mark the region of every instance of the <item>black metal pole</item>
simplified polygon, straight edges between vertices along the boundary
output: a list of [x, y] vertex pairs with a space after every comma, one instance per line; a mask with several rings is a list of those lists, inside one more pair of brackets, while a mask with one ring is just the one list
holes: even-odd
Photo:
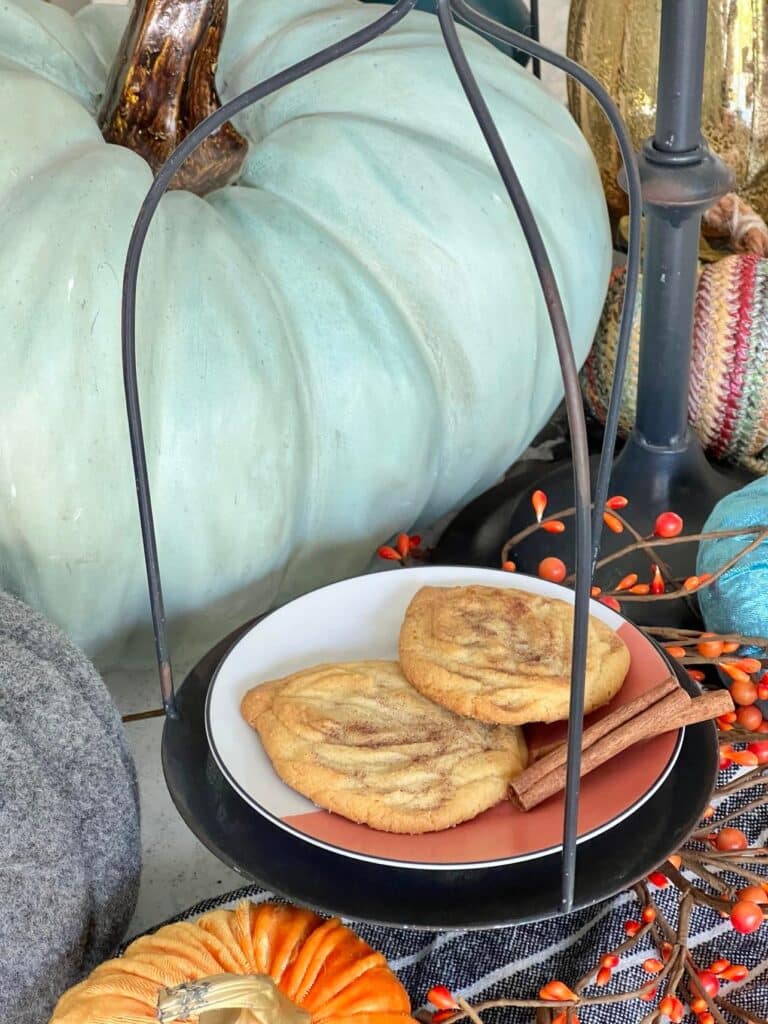
[[[660, 51], [655, 132], [639, 153], [645, 220], [643, 290], [638, 367], [637, 408], [634, 429], [614, 467], [611, 485], [629, 498], [651, 518], [666, 507], [675, 508], [693, 531], [699, 526], [718, 499], [744, 482], [740, 474], [719, 472], [706, 461], [701, 447], [688, 425], [688, 404], [701, 214], [733, 187], [733, 173], [707, 146], [700, 134], [706, 46], [707, 0], [662, 0]], [[690, 553], [679, 553], [681, 575], [690, 574]]]
[[[645, 190], [646, 231], [644, 269], [644, 300], [642, 309], [636, 432], [646, 445], [676, 450], [687, 445], [687, 412], [698, 249], [701, 213], [712, 197], [710, 187], [702, 198], [696, 194], [704, 183], [700, 172], [705, 165], [700, 126], [705, 56], [707, 0], [664, 0], [661, 17], [661, 34], [655, 135], [643, 152], [644, 177], [657, 187]], [[690, 193], [679, 195], [678, 183]]]
[[653, 147], [660, 151], [674, 153], [684, 153], [698, 149], [702, 141], [700, 131], [706, 36], [707, 0], [665, 0], [662, 7], [656, 121]]

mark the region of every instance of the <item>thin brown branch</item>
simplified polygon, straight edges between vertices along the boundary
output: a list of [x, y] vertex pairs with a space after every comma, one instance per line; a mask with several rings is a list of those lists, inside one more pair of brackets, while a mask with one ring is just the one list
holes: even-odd
[[[679, 536], [672, 538], [652, 538], [655, 546], [666, 546], [704, 540], [743, 536], [756, 534], [752, 541], [716, 570], [712, 575], [693, 590], [687, 590], [683, 587], [660, 594], [641, 595], [624, 592], [621, 600], [635, 601], [668, 600], [689, 597], [714, 583], [768, 537], [768, 527], [762, 525], [734, 530], [712, 531]], [[646, 540], [626, 546], [619, 551], [606, 556], [597, 562], [596, 567], [598, 569], [643, 547], [650, 546]]]
[[537, 520], [508, 539], [502, 547], [500, 562], [503, 565], [508, 558], [510, 551], [517, 546], [520, 542], [541, 529], [543, 524], [557, 520], [561, 520], [573, 517], [576, 511], [575, 507], [570, 507], [558, 513], [547, 516], [542, 518], [541, 523]]
[[713, 832], [717, 831], [729, 822], [748, 814], [768, 804], [768, 795], [737, 809], [721, 818], [715, 819], [710, 819], [710, 828], [696, 831], [692, 834], [691, 839], [705, 839]]

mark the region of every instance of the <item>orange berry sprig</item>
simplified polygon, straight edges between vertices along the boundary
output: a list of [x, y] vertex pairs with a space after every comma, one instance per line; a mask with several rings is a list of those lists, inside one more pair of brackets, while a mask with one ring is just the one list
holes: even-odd
[[420, 553], [421, 536], [417, 535], [408, 535], [407, 533], [401, 532], [397, 537], [393, 545], [383, 545], [377, 549], [377, 553], [380, 559], [402, 562], [405, 565], [410, 557], [418, 557]]

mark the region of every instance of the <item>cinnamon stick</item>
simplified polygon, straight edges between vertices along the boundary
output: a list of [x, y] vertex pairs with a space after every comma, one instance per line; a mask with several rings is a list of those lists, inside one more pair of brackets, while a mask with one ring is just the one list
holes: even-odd
[[[678, 691], [682, 692], [676, 677], [669, 676], [657, 685], [585, 729], [582, 738], [582, 752], [612, 731], [640, 714], [667, 696]], [[546, 776], [566, 763], [567, 747], [565, 742], [561, 742], [551, 751], [544, 756], [536, 760], [514, 780], [515, 791], [522, 791], [533, 786]]]
[[724, 689], [707, 691], [692, 700], [688, 708], [681, 713], [676, 723], [670, 725], [666, 731], [718, 718], [735, 710], [734, 702], [728, 690]]
[[[684, 726], [713, 719], [733, 710], [733, 702], [727, 690], [709, 691], [692, 700], [675, 680], [665, 680], [662, 684], [609, 715], [584, 731], [581, 770], [582, 777], [636, 743]], [[510, 797], [522, 810], [529, 810], [565, 788], [567, 745], [563, 744], [530, 767], [510, 783]]]

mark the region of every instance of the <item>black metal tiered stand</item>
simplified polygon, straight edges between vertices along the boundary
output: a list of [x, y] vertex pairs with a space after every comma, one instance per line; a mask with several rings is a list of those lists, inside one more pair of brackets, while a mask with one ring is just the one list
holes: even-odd
[[[619, 407], [639, 275], [641, 186], [637, 160], [617, 109], [601, 85], [579, 65], [478, 13], [463, 0], [436, 0], [437, 15], [447, 51], [519, 219], [542, 290], [562, 371], [572, 455], [566, 477], [576, 509], [573, 560], [576, 572], [568, 752], [562, 851], [526, 862], [471, 870], [415, 870], [347, 858], [308, 844], [269, 822], [244, 802], [226, 782], [209, 752], [204, 719], [206, 697], [217, 668], [228, 651], [254, 623], [246, 623], [209, 652], [174, 691], [138, 395], [135, 344], [136, 287], [141, 252], [153, 214], [178, 168], [202, 141], [244, 108], [385, 33], [412, 10], [417, 0], [400, 0], [365, 28], [294, 65], [221, 106], [186, 137], [159, 172], [141, 208], [130, 240], [124, 276], [122, 315], [123, 364], [127, 410], [165, 720], [162, 744], [163, 767], [170, 794], [188, 826], [221, 860], [250, 879], [297, 902], [352, 919], [423, 928], [490, 927], [539, 919], [602, 901], [641, 878], [677, 849], [695, 826], [711, 792], [718, 762], [716, 736], [711, 723], [687, 728], [676, 767], [654, 795], [622, 823], [586, 843], [576, 857], [587, 633], [592, 569], [601, 540], [602, 514], [612, 472]], [[550, 63], [566, 72], [590, 91], [612, 123], [623, 158], [630, 211], [628, 262], [614, 383], [593, 495], [587, 434], [575, 359], [560, 295], [543, 241], [517, 175], [470, 68], [454, 24], [454, 17], [508, 46]], [[703, 57], [703, 27], [699, 26], [686, 43], [691, 53], [677, 65], [674, 34], [703, 22], [705, 0], [665, 0], [661, 79], [665, 81], [670, 60], [674, 77], [666, 87], [677, 118], [700, 153], [699, 136], [689, 130], [700, 104], [696, 97]], [[683, 261], [683, 248], [663, 228], [696, 221], [683, 232], [689, 245], [696, 239], [699, 212], [717, 191], [689, 168], [704, 163], [723, 179], [718, 162], [707, 154], [697, 162], [674, 152], [650, 174], [647, 147], [643, 162], [649, 223], [656, 217], [654, 182], [664, 197], [664, 169], [692, 175], [699, 184], [698, 207], [681, 200], [685, 215], [659, 199], [657, 225], [649, 229], [645, 267], [654, 259], [668, 267], [675, 254]], [[689, 269], [652, 323], [675, 352], [668, 356], [683, 374], [689, 351], [684, 344], [692, 303], [693, 271]], [[647, 487], [653, 486], [657, 463], [650, 463]], [[646, 289], [644, 345], [649, 332]], [[692, 687], [686, 673], [679, 670], [682, 685]]]

